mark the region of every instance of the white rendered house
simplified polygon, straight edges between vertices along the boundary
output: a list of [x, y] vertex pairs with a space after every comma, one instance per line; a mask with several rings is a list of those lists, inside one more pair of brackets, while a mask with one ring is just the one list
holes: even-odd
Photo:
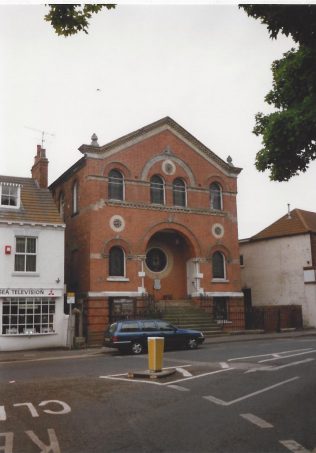
[[242, 288], [251, 292], [252, 306], [277, 305], [302, 305], [303, 327], [316, 327], [316, 213], [297, 209], [290, 212], [262, 231], [248, 239], [240, 240], [241, 268]]
[[64, 314], [64, 226], [47, 186], [47, 161], [44, 150], [39, 146], [38, 151], [32, 171], [32, 178], [0, 176], [0, 338], [0, 351], [4, 351], [66, 346], [67, 340], [68, 315]]

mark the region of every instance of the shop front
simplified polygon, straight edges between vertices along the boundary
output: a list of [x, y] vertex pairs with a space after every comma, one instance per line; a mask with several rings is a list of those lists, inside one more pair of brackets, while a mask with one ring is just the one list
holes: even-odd
[[68, 315], [64, 315], [64, 297], [63, 290], [59, 289], [45, 288], [0, 288], [0, 350], [4, 351], [30, 349], [50, 347], [65, 347], [67, 344], [68, 320]]

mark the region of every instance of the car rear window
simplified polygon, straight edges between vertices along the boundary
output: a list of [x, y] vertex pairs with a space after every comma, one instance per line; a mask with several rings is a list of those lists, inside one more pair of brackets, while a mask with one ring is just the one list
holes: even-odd
[[163, 331], [173, 331], [174, 329], [174, 327], [170, 324], [166, 322], [162, 321], [159, 321], [157, 322], [158, 326], [158, 330]]
[[117, 328], [117, 323], [113, 323], [109, 328], [108, 331], [110, 334], [114, 334]]
[[136, 332], [140, 330], [140, 329], [139, 325], [137, 321], [131, 321], [129, 322], [123, 322], [120, 331], [123, 332]]

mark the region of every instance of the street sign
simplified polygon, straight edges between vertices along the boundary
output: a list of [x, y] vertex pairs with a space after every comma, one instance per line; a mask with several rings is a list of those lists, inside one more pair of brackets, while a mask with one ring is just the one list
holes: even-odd
[[67, 303], [70, 304], [75, 304], [75, 293], [73, 292], [68, 292], [67, 295]]

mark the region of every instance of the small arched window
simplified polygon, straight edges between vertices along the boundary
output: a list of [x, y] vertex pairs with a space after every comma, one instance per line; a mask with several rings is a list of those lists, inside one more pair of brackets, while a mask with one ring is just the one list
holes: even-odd
[[182, 179], [178, 178], [176, 178], [173, 182], [173, 202], [174, 206], [186, 206], [186, 187], [185, 183]]
[[124, 179], [122, 174], [117, 170], [112, 170], [109, 172], [108, 179], [109, 177], [108, 184], [108, 193], [109, 199], [119, 200], [123, 200], [124, 198]]
[[72, 213], [74, 214], [78, 213], [78, 183], [79, 182], [75, 181], [72, 188]]
[[122, 248], [118, 246], [115, 246], [110, 249], [109, 254], [109, 276], [120, 276], [124, 277], [125, 273], [125, 254]]
[[165, 202], [164, 187], [164, 183], [163, 179], [159, 176], [155, 175], [151, 177], [150, 184], [150, 193], [151, 203], [162, 204], [166, 203]]
[[212, 259], [212, 275], [213, 279], [226, 279], [225, 257], [221, 252], [218, 251], [213, 254]]
[[222, 200], [222, 189], [220, 185], [216, 182], [215, 182], [210, 185], [210, 201], [211, 209], [221, 210], [223, 209]]
[[59, 207], [58, 207], [61, 218], [64, 220], [64, 215], [65, 199], [64, 194], [62, 191], [59, 196]]

